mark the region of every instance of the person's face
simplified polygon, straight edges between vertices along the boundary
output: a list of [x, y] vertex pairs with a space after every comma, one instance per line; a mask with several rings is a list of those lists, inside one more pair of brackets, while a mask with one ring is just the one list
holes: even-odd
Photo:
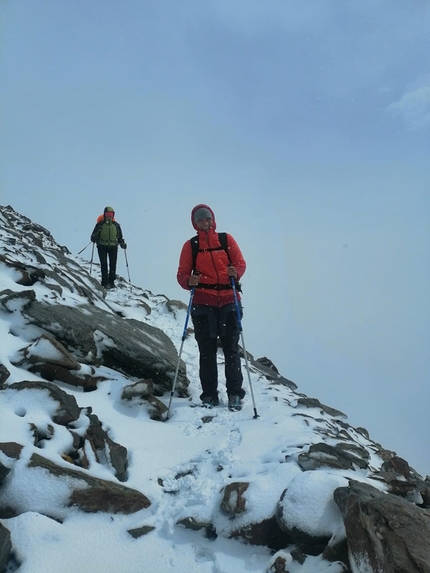
[[110, 211], [108, 211], [105, 213], [105, 217], [109, 218], [113, 218], [114, 216], [114, 212]]
[[198, 229], [206, 231], [210, 228], [212, 227], [213, 222], [212, 218], [207, 218], [205, 219], [199, 220], [196, 224], [196, 225], [198, 228]]

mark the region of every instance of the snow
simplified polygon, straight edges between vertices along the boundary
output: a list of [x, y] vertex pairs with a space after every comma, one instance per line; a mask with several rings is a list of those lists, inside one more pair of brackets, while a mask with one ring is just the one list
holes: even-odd
[[[291, 527], [295, 526], [315, 536], [332, 536], [333, 532], [333, 523], [342, 524], [342, 520], [340, 512], [333, 499], [333, 491], [338, 487], [346, 487], [348, 483], [347, 479], [337, 475], [331, 475], [326, 472], [312, 471], [302, 473], [292, 480], [281, 503], [286, 523]], [[342, 537], [346, 537], [343, 524], [341, 528]]]
[[[173, 397], [170, 419], [164, 423], [151, 420], [141, 400], [121, 401], [123, 387], [138, 382], [105, 367], [94, 368], [95, 375], [107, 378], [95, 392], [85, 393], [79, 389], [58, 383], [60, 387], [75, 397], [81, 408], [91, 407], [113, 440], [127, 447], [129, 454], [129, 478], [125, 485], [143, 492], [152, 502], [148, 508], [131, 515], [90, 514], [64, 507], [70, 490], [67, 479], [58, 480], [43, 469], [27, 468], [29, 457], [36, 452], [60, 466], [71, 467], [60, 455], [70, 447], [70, 432], [50, 419], [58, 404], [45, 391], [9, 391], [0, 404], [0, 434], [2, 442], [17, 442], [24, 445], [20, 460], [13, 462], [1, 453], [0, 462], [13, 468], [0, 491], [0, 503], [18, 500], [26, 512], [16, 517], [0, 520], [10, 530], [16, 558], [20, 573], [70, 573], [99, 571], [105, 573], [164, 573], [169, 570], [178, 573], [260, 573], [268, 570], [274, 558], [267, 548], [247, 544], [227, 538], [232, 530], [266, 518], [275, 508], [285, 490], [281, 504], [286, 520], [313, 535], [344, 536], [343, 521], [331, 494], [335, 488], [346, 485], [349, 477], [367, 481], [365, 472], [326, 470], [303, 472], [297, 463], [297, 456], [309, 445], [321, 440], [321, 433], [333, 424], [331, 416], [312, 410], [291, 407], [300, 395], [285, 386], [270, 385], [262, 374], [251, 368], [250, 376], [259, 417], [255, 419], [249, 390], [241, 412], [229, 412], [223, 385], [223, 356], [219, 355], [221, 406], [207, 413], [215, 417], [208, 423], [202, 422], [202, 408], [192, 406], [199, 401], [198, 352], [195, 340], [191, 335], [184, 341], [182, 354], [190, 381], [190, 398]], [[97, 306], [149, 324], [164, 331], [179, 349], [186, 315], [184, 310], [168, 311], [165, 297], [126, 286], [108, 293], [105, 300], [97, 301]], [[39, 378], [12, 366], [10, 359], [28, 345], [18, 303], [12, 314], [0, 308], [0, 361], [12, 373], [7, 384]], [[233, 520], [219, 509], [222, 487], [234, 481], [247, 481], [250, 485], [244, 495], [248, 510]], [[302, 566], [285, 549], [276, 554], [285, 558], [290, 573], [341, 573], [342, 565], [309, 556]], [[177, 525], [178, 520], [191, 516], [214, 523], [218, 536], [214, 539], [207, 539], [202, 531], [192, 531]], [[92, 459], [88, 472], [94, 476], [116, 482], [112, 469]], [[34, 445], [30, 429], [31, 423], [48, 433], [53, 426], [54, 432], [50, 439], [42, 439], [38, 448]], [[17, 286], [10, 271], [0, 264], [0, 291]], [[78, 294], [63, 288], [62, 303], [71, 306], [87, 303]], [[155, 530], [135, 540], [127, 531], [143, 525], [153, 526]], [[47, 358], [57, 357], [55, 349], [46, 342], [34, 347]], [[113, 344], [105, 335], [96, 331], [97, 346]], [[73, 424], [77, 434], [85, 431], [85, 416]], [[353, 437], [367, 449], [372, 443], [357, 432]], [[380, 461], [372, 448], [370, 466], [380, 466]], [[46, 289], [34, 288], [38, 297], [46, 296]], [[152, 309], [150, 315], [142, 306], [142, 300]], [[248, 379], [243, 362], [245, 389]], [[160, 398], [167, 404], [169, 395]]]
[[33, 344], [28, 347], [28, 356], [32, 356], [43, 359], [49, 362], [59, 362], [64, 357], [61, 353], [53, 344], [50, 340], [43, 338], [45, 339], [39, 339]]

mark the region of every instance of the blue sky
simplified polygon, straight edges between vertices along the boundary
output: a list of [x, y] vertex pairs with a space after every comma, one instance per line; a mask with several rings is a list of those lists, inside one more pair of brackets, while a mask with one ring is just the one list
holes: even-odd
[[[425, 1], [264, 1], [112, 1], [4, 0], [0, 6], [1, 136], [0, 200], [48, 228], [57, 240], [75, 253], [86, 245], [96, 218], [106, 204], [114, 205], [129, 247], [127, 252], [132, 283], [187, 301], [175, 278], [180, 246], [193, 234], [188, 215], [195, 204], [206, 201], [215, 211], [219, 229], [234, 234], [249, 264], [244, 280], [244, 332], [247, 349], [256, 356], [268, 355], [286, 377], [293, 379], [305, 393], [346, 412], [352, 424], [367, 427], [373, 438], [407, 458], [417, 469], [430, 474], [429, 364], [430, 314], [429, 228], [430, 76], [430, 4]], [[125, 260], [120, 260], [119, 273], [126, 275]]]

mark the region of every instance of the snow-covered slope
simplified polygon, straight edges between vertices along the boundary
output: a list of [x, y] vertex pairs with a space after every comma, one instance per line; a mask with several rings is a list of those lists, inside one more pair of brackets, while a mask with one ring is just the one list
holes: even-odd
[[[276, 522], [285, 528], [296, 528], [314, 538], [345, 539], [345, 531], [340, 511], [333, 499], [333, 490], [348, 485], [348, 478], [365, 482], [385, 491], [388, 483], [375, 478], [388, 454], [370, 439], [365, 430], [349, 427], [345, 415], [306, 397], [284, 379], [250, 361], [250, 375], [259, 419], [255, 419], [249, 391], [241, 412], [230, 412], [226, 407], [226, 396], [221, 393], [221, 406], [209, 411], [199, 407], [198, 352], [193, 335], [186, 338], [182, 355], [190, 383], [187, 397], [173, 396], [170, 420], [162, 422], [151, 419], [147, 401], [141, 397], [123, 400], [123, 389], [140, 380], [100, 364], [81, 364], [81, 368], [91, 368], [92, 375], [103, 379], [91, 393], [56, 380], [53, 382], [75, 398], [81, 409], [91, 408], [112, 440], [128, 449], [127, 486], [147, 495], [152, 505], [133, 514], [87, 513], [67, 506], [67, 480], [54, 477], [44, 469], [30, 470], [28, 461], [35, 451], [64, 469], [72, 464], [61, 455], [70, 447], [70, 432], [52, 421], [53, 401], [45, 392], [11, 391], [10, 386], [23, 380], [42, 381], [41, 377], [18, 366], [15, 356], [40, 336], [40, 330], [26, 322], [19, 297], [13, 300], [9, 294], [33, 290], [36, 300], [76, 308], [89, 303], [109, 314], [143, 322], [163, 331], [179, 350], [186, 314], [184, 307], [118, 278], [118, 287], [105, 296], [98, 285], [98, 265], [87, 260], [73, 256], [56, 243], [47, 231], [4, 206], [0, 214], [0, 364], [11, 373], [5, 382], [0, 401], [0, 443], [16, 442], [24, 447], [18, 462], [0, 452], [0, 462], [11, 470], [0, 487], [0, 507], [20, 506], [22, 513], [0, 520], [11, 533], [13, 553], [5, 571], [25, 573], [71, 573], [84, 572], [123, 573], [266, 572], [280, 555], [290, 573], [336, 573], [347, 570], [339, 560], [331, 563], [321, 555], [310, 555], [305, 559], [295, 559], [294, 547], [278, 541], [258, 546], [252, 532], [255, 526], [264, 538], [264, 524]], [[354, 453], [349, 466], [327, 465], [328, 453], [311, 447], [322, 444]], [[117, 481], [110, 465], [90, 456], [88, 469], [78, 469], [102, 480]], [[45, 272], [31, 286], [19, 284], [19, 265]], [[52, 436], [35, 445], [33, 427], [53, 427]], [[240, 494], [236, 488], [226, 501], [226, 487], [244, 483]], [[224, 383], [222, 353], [218, 354], [221, 389]], [[144, 527], [146, 534], [134, 537], [129, 532]], [[167, 405], [169, 392], [158, 398]], [[1, 304], [7, 293], [8, 305]]]

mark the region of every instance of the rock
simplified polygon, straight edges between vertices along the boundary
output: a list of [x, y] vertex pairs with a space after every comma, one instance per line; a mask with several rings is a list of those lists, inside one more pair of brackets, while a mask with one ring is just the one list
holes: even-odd
[[[161, 330], [134, 319], [126, 319], [89, 304], [71, 307], [35, 301], [22, 310], [23, 315], [34, 325], [54, 335], [59, 342], [83, 364], [91, 363], [97, 366], [102, 365], [132, 377], [152, 378], [163, 392], [171, 389], [178, 359], [176, 348], [168, 336]], [[185, 373], [185, 364], [181, 361], [177, 384], [178, 392], [184, 394], [189, 383]]]
[[370, 453], [363, 447], [355, 443], [350, 443], [340, 442], [336, 444], [336, 448], [348, 452], [357, 458], [368, 461], [370, 458]]
[[[137, 512], [150, 506], [150, 500], [142, 493], [114, 482], [94, 477], [88, 472], [59, 465], [37, 454], [33, 454], [28, 462], [29, 482], [31, 486], [31, 496], [23, 495], [16, 498], [12, 495], [6, 495], [5, 501], [0, 506], [0, 518], [10, 518], [29, 511], [36, 511], [53, 519], [62, 520], [68, 515], [70, 507], [75, 507], [85, 512], [100, 512], [129, 514]], [[58, 480], [64, 498], [62, 503], [58, 500], [54, 507], [50, 501], [46, 501], [46, 492], [37, 490], [46, 486], [46, 480], [39, 480], [39, 470], [44, 470], [48, 472], [53, 480]], [[14, 472], [8, 476], [8, 487], [13, 493], [14, 489]], [[31, 471], [34, 467], [37, 471], [31, 479]], [[21, 460], [14, 463], [25, 463]], [[57, 490], [57, 486], [53, 485], [54, 490]], [[23, 488], [21, 483], [18, 488]]]
[[421, 483], [420, 487], [420, 491], [423, 501], [423, 507], [426, 508], [430, 508], [430, 479], [427, 475], [427, 478]]
[[191, 530], [196, 531], [204, 530], [205, 536], [209, 539], [213, 539], [217, 537], [217, 535], [213, 525], [211, 522], [203, 521], [197, 519], [193, 517], [187, 517], [178, 521], [176, 525], [184, 527]]
[[256, 360], [256, 362], [269, 369], [273, 371], [274, 373], [279, 374], [279, 372], [277, 368], [271, 360], [266, 357], [261, 357]]
[[[252, 356], [247, 351], [248, 359], [255, 370], [261, 373], [274, 385], [281, 385], [286, 386], [292, 390], [297, 390], [297, 385], [292, 381], [287, 379], [278, 373], [276, 366], [267, 358], [261, 358], [255, 361]], [[243, 350], [242, 351], [242, 355], [244, 355]]]
[[0, 571], [5, 571], [6, 564], [8, 563], [11, 554], [12, 546], [10, 533], [8, 529], [4, 525], [0, 523]]
[[188, 307], [188, 305], [183, 302], [178, 300], [173, 300], [171, 299], [166, 302], [166, 306], [169, 311], [172, 312], [176, 319], [178, 312], [176, 311], [187, 311]]
[[4, 480], [9, 472], [10, 472], [10, 470], [9, 468], [5, 466], [0, 462], [0, 486]]
[[[78, 387], [82, 387], [86, 391], [92, 391], [97, 389], [98, 382], [106, 379], [105, 377], [93, 375], [85, 372], [77, 361], [55, 337], [49, 334], [42, 334], [35, 342], [21, 350], [14, 359], [11, 359], [11, 363], [32, 373], [40, 375], [44, 379], [50, 381], [58, 381]], [[93, 371], [92, 368], [87, 367], [86, 371]]]
[[[53, 422], [65, 426], [77, 420], [81, 414], [81, 409], [78, 405], [75, 398], [64, 391], [54, 384], [47, 382], [24, 381], [8, 385], [8, 391], [13, 390], [21, 391], [26, 390], [47, 392], [53, 400], [59, 404], [56, 412], [52, 417]], [[0, 389], [0, 393], [5, 390], [4, 389]]]
[[340, 512], [333, 499], [333, 491], [343, 484], [347, 484], [347, 480], [341, 476], [320, 471], [311, 471], [301, 473], [294, 477], [282, 495], [276, 509], [276, 518], [279, 526], [299, 549], [308, 555], [320, 555], [330, 543], [334, 545], [345, 539], [345, 533]]
[[125, 386], [123, 389], [121, 397], [122, 400], [132, 400], [133, 398], [137, 398], [141, 399], [139, 404], [142, 405], [142, 399], [152, 420], [163, 421], [168, 408], [163, 402], [154, 395], [154, 386], [152, 378], [146, 380], [141, 380], [133, 384]]
[[[99, 512], [130, 514], [141, 510], [150, 506], [151, 503], [147, 497], [139, 491], [105, 480], [93, 477], [85, 472], [58, 466], [51, 461], [37, 454], [33, 454], [28, 465], [29, 468], [42, 468], [48, 471], [57, 478], [67, 478], [67, 482], [71, 484], [71, 491], [69, 499], [68, 506], [76, 506], [86, 512], [94, 513]], [[82, 487], [82, 481], [87, 485]]]
[[166, 414], [168, 407], [160, 400], [154, 396], [149, 396], [145, 398], [149, 405], [148, 411], [149, 411], [150, 418], [154, 420], [163, 421], [164, 417], [164, 414]]
[[342, 487], [335, 490], [334, 498], [342, 514], [346, 530], [350, 560], [354, 571], [385, 571], [395, 573], [430, 573], [430, 516], [426, 511], [403, 499], [388, 493], [384, 493], [367, 484], [351, 480], [348, 487]]
[[346, 470], [353, 470], [357, 468], [364, 469], [368, 469], [368, 464], [367, 460], [358, 457], [345, 450], [343, 445], [340, 447], [336, 446], [332, 446], [324, 442], [311, 445], [308, 452], [303, 453], [298, 456], [298, 462], [301, 468], [306, 471], [311, 470], [315, 470], [324, 467], [328, 467]]
[[[102, 376], [93, 376], [77, 371], [72, 371], [62, 366], [49, 363], [38, 363], [27, 366], [28, 371], [32, 373], [37, 374], [44, 379], [51, 382], [62, 382], [71, 386], [83, 388], [84, 392], [90, 392], [96, 390], [99, 382], [107, 380], [107, 378]], [[26, 367], [24, 363], [21, 367]]]
[[98, 461], [100, 462], [97, 453], [99, 452], [104, 457], [108, 452], [109, 460], [115, 471], [115, 477], [120, 481], [125, 482], [127, 479], [128, 457], [127, 448], [113, 441], [102, 427], [102, 424], [96, 415], [91, 414], [89, 415], [90, 423], [85, 435], [84, 441], [88, 440], [90, 442]]
[[405, 479], [409, 479], [411, 476], [411, 470], [409, 465], [407, 461], [397, 456], [394, 456], [388, 460], [384, 461], [381, 467], [382, 471], [394, 472], [396, 475], [404, 477]]
[[7, 380], [9, 378], [10, 374], [9, 370], [2, 364], [0, 364], [0, 387], [2, 387]]
[[429, 483], [424, 480], [414, 469], [410, 467], [407, 461], [397, 455], [387, 456], [387, 450], [384, 450], [384, 454], [385, 460], [382, 465], [380, 470], [373, 472], [372, 477], [382, 481], [388, 485], [388, 492], [397, 495], [401, 496], [425, 508], [430, 506], [430, 496]]
[[122, 400], [129, 400], [133, 398], [140, 397], [147, 397], [153, 395], [154, 391], [153, 379], [148, 379], [146, 380], [140, 380], [133, 384], [125, 386], [123, 389], [121, 397]]
[[[34, 423], [30, 424], [30, 428], [33, 434], [33, 442], [36, 447], [44, 447], [40, 444], [46, 440], [50, 440], [55, 435], [55, 424], [67, 427], [72, 437], [72, 446], [67, 452], [61, 452], [63, 459], [85, 469], [89, 469], [88, 452], [92, 450], [96, 463], [101, 463], [113, 470], [116, 478], [124, 483], [128, 478], [128, 453], [126, 448], [112, 440], [108, 434], [103, 428], [102, 424], [96, 415], [91, 413], [91, 409], [79, 409], [75, 398], [53, 384], [42, 382], [27, 382], [13, 384], [1, 390], [0, 392], [22, 391], [26, 390], [47, 392], [53, 401], [58, 403], [57, 409], [52, 416], [53, 424], [44, 425], [40, 428]], [[9, 456], [19, 460], [22, 447], [17, 444], [6, 444], [2, 443], [0, 449]], [[87, 426], [84, 435], [81, 429], [79, 433], [73, 429], [73, 422], [79, 421], [81, 428]]]
[[8, 457], [14, 459], [19, 459], [23, 446], [15, 442], [3, 442], [1, 443], [0, 444], [0, 451], [1, 451]]
[[293, 540], [283, 531], [280, 528], [275, 517], [270, 517], [258, 523], [253, 523], [239, 528], [235, 530], [230, 534], [230, 538], [234, 539], [238, 539], [248, 544], [267, 547], [275, 551], [287, 547], [293, 543]]
[[[287, 557], [283, 555], [276, 555], [272, 561], [268, 569], [267, 568], [267, 573], [289, 573], [289, 570], [287, 568]], [[291, 558], [289, 561], [291, 562]]]
[[308, 408], [315, 408], [320, 410], [321, 414], [325, 413], [335, 418], [347, 419], [347, 416], [339, 410], [332, 408], [321, 403], [318, 399], [314, 398], [304, 397], [300, 397], [297, 401], [297, 406], [300, 406]]
[[[304, 565], [308, 557], [308, 556], [295, 547], [289, 551], [281, 550], [276, 553], [272, 558], [266, 571], [266, 573], [290, 573], [291, 570], [297, 571], [301, 570], [301, 565]], [[318, 571], [330, 571], [333, 573], [350, 573], [349, 569], [344, 564], [339, 562], [334, 567], [334, 564], [329, 562], [325, 562], [327, 563], [315, 565], [318, 567]], [[305, 570], [311, 572], [315, 570], [310, 566], [305, 566]], [[297, 563], [300, 567], [297, 568]]]
[[246, 499], [243, 495], [250, 485], [246, 482], [234, 482], [227, 485], [224, 489], [223, 496], [220, 507], [223, 512], [229, 515], [234, 515], [242, 513], [246, 510]]
[[29, 305], [36, 300], [35, 292], [31, 290], [15, 292], [8, 289], [0, 292], [0, 303], [8, 312], [12, 313], [22, 309]]
[[80, 370], [80, 365], [74, 357], [67, 350], [53, 335], [47, 333], [41, 335], [37, 340], [22, 350], [22, 354], [30, 363], [45, 362], [50, 364], [59, 365], [69, 370]]
[[142, 526], [140, 527], [128, 530], [128, 532], [134, 539], [138, 539], [156, 529], [152, 526]]

